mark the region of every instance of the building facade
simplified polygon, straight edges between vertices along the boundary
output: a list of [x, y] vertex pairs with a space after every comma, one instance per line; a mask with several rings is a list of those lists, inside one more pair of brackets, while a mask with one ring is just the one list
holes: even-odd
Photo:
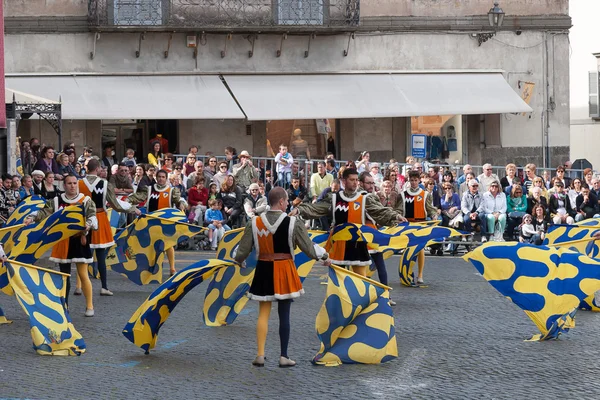
[[[142, 160], [154, 135], [163, 134], [173, 152], [185, 153], [190, 145], [200, 145], [200, 153], [222, 154], [225, 145], [267, 157], [267, 138], [273, 147], [294, 142], [293, 129], [301, 128], [312, 157], [322, 157], [332, 143], [340, 159], [353, 159], [366, 149], [375, 160], [403, 159], [412, 153], [413, 134], [427, 135], [427, 156], [453, 162], [505, 164], [511, 162], [554, 166], [569, 159], [569, 32], [568, 0], [503, 0], [500, 5], [505, 14], [502, 26], [491, 28], [488, 17], [492, 2], [473, 0], [240, 0], [223, 2], [175, 0], [5, 0], [7, 87], [63, 103], [63, 142], [73, 140], [79, 148], [114, 143], [119, 157], [131, 146]], [[39, 137], [46, 143], [58, 144], [53, 128], [34, 117], [19, 122], [18, 133], [22, 138]]]

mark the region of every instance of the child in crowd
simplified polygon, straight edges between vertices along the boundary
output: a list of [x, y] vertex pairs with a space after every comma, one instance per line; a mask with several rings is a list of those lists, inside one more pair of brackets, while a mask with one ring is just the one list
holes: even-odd
[[218, 184], [213, 182], [213, 183], [210, 184], [209, 189], [208, 197], [208, 201], [212, 200], [216, 200], [219, 192], [219, 190], [217, 185]]
[[131, 162], [134, 164], [132, 165], [134, 169], [137, 164], [136, 160], [134, 156], [135, 155], [135, 151], [133, 149], [129, 148], [126, 151], [126, 158], [125, 156], [122, 160], [123, 163], [130, 162]]
[[533, 224], [533, 217], [529, 214], [525, 214], [523, 217], [523, 221], [520, 227], [520, 232], [519, 241], [522, 243], [526, 243], [539, 245], [542, 241], [541, 235], [544, 233], [539, 232]]
[[225, 224], [226, 221], [221, 211], [222, 203], [220, 200], [210, 200], [208, 203], [209, 207], [206, 211], [205, 216], [205, 221], [208, 225], [209, 230], [208, 234], [211, 245], [211, 250], [216, 250], [218, 243], [222, 238], [225, 232], [231, 230], [229, 226]]
[[285, 188], [286, 189], [288, 188], [291, 182], [292, 167], [293, 163], [293, 159], [292, 155], [288, 151], [287, 146], [282, 144], [279, 149], [279, 153], [275, 157], [276, 168], [278, 176], [277, 185]]

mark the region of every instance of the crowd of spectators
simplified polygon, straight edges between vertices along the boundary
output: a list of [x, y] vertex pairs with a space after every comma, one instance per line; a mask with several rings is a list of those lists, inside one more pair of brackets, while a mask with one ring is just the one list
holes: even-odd
[[[600, 216], [600, 181], [591, 170], [584, 170], [583, 179], [567, 177], [564, 165], [557, 166], [554, 177], [547, 171], [539, 175], [535, 164], [528, 164], [520, 170], [515, 164], [508, 164], [502, 177], [494, 174], [491, 164], [484, 164], [482, 174], [476, 175], [470, 165], [465, 165], [461, 172], [449, 167], [431, 166], [425, 171], [422, 164], [409, 157], [403, 165], [392, 159], [386, 166], [370, 160], [369, 152], [362, 152], [358, 160], [339, 163], [330, 152], [324, 160], [315, 162], [316, 171], [305, 177], [304, 165], [282, 145], [273, 159], [254, 161], [248, 151], [237, 152], [233, 147], [224, 148], [224, 158], [209, 154], [200, 158], [197, 146], [190, 147], [188, 156], [178, 160], [170, 153], [162, 153], [160, 143], [156, 142], [144, 160], [138, 159], [133, 150], [128, 149], [125, 156], [120, 162], [115, 159], [113, 148], [108, 146], [96, 157], [91, 147], [85, 147], [81, 156], [77, 158], [73, 142], [67, 143], [60, 153], [51, 146], [40, 146], [37, 139], [22, 143], [23, 164], [31, 166], [24, 177], [3, 175], [0, 193], [0, 215], [6, 218], [22, 198], [35, 194], [51, 199], [61, 192], [64, 176], [71, 174], [84, 178], [88, 160], [95, 157], [102, 162], [101, 176], [110, 180], [118, 195], [125, 196], [154, 184], [156, 171], [160, 168], [168, 172], [171, 186], [178, 188], [188, 203], [189, 222], [209, 227], [212, 248], [226, 230], [243, 226], [248, 219], [267, 210], [267, 195], [273, 186], [282, 186], [288, 191], [289, 211], [302, 202], [320, 202], [328, 192], [344, 189], [340, 178], [345, 168], [354, 168], [372, 175], [376, 188], [376, 194], [383, 205], [396, 208], [402, 191], [407, 189], [409, 171], [418, 171], [421, 177], [421, 188], [429, 192], [438, 213], [431, 218], [440, 220], [443, 225], [481, 234], [481, 240], [517, 240], [540, 245], [550, 224], [569, 224]], [[330, 220], [324, 218], [312, 222], [314, 228], [328, 229]]]

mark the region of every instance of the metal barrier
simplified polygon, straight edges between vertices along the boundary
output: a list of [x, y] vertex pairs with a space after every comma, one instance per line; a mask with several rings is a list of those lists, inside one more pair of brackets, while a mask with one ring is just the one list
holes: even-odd
[[[293, 159], [299, 163], [299, 168], [304, 172], [304, 184], [308, 191], [310, 185], [310, 176], [317, 171], [316, 165], [320, 160]], [[256, 167], [269, 169], [274, 183], [277, 179], [276, 167], [273, 157], [252, 157], [253, 163]], [[462, 171], [465, 164], [439, 164], [423, 161], [423, 172], [427, 173], [429, 168], [436, 167], [443, 168], [445, 170], [455, 171], [455, 179], [463, 175]], [[584, 170], [578, 169], [566, 169], [565, 176], [572, 178], [576, 178], [584, 179], [583, 174]], [[492, 173], [498, 176], [499, 180], [506, 175], [506, 166], [492, 166]], [[197, 159], [202, 161], [206, 165], [209, 158], [217, 158], [218, 162], [223, 161], [228, 161], [225, 156], [215, 156], [197, 155]], [[556, 168], [549, 168], [537, 167], [535, 173], [539, 176], [543, 175], [544, 171], [550, 171], [550, 178], [554, 178]], [[471, 165], [474, 175], [479, 177], [483, 172], [483, 165]], [[385, 177], [385, 173], [390, 164], [389, 162], [377, 163], [381, 166], [380, 171]], [[187, 154], [176, 154], [174, 156], [177, 162], [185, 162]], [[525, 166], [517, 166], [517, 175], [526, 176], [525, 171]], [[335, 160], [337, 170], [346, 165], [346, 161]], [[411, 167], [415, 164], [397, 163], [401, 172], [406, 165]], [[260, 178], [263, 183], [266, 184], [264, 173]], [[600, 178], [598, 171], [594, 170], [594, 176]]]

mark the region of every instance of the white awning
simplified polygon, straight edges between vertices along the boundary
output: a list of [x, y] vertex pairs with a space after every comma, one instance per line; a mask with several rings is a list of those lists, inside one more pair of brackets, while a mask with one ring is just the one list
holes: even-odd
[[5, 104], [12, 104], [14, 100], [18, 104], [58, 104], [58, 101], [54, 101], [33, 95], [15, 90], [7, 88], [5, 90]]
[[310, 75], [224, 75], [225, 80], [249, 120], [273, 120], [339, 118], [366, 118], [469, 114], [491, 114], [533, 112], [530, 108], [508, 84], [500, 72], [453, 72], [449, 73], [385, 73]]
[[87, 120], [118, 119], [244, 119], [245, 117], [217, 75], [198, 76], [194, 75], [180, 75], [176, 76], [30, 76], [6, 77], [6, 86], [24, 92], [51, 99], [62, 99], [62, 115], [64, 119]]

